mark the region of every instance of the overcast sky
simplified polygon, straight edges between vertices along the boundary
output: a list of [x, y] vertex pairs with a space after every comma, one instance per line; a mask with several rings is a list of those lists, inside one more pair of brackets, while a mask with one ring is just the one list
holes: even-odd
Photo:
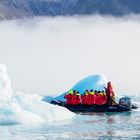
[[140, 18], [135, 19], [131, 17], [123, 18], [102, 17], [96, 16], [91, 16], [89, 17], [67, 17], [47, 18], [37, 18], [28, 20], [12, 21], [5, 21], [0, 23], [0, 63], [6, 65], [8, 70], [9, 75], [12, 82], [12, 86], [15, 91], [21, 91], [29, 93], [50, 94], [57, 94], [62, 93], [73, 86], [76, 82], [85, 77], [97, 73], [106, 75], [109, 80], [112, 81], [116, 92], [128, 93], [140, 93], [140, 53]]

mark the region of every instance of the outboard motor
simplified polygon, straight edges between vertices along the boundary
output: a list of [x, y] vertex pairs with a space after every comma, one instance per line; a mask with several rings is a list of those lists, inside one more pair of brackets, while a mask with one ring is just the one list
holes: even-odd
[[131, 98], [126, 96], [121, 98], [120, 97], [119, 104], [123, 106], [124, 106], [128, 109], [131, 109], [132, 107], [132, 105]]

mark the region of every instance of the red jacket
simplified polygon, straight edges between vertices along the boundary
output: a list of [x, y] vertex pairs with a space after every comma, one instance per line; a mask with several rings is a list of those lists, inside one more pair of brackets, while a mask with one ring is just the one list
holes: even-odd
[[108, 102], [108, 99], [106, 95], [104, 95], [104, 99], [103, 100], [104, 104]]
[[112, 97], [113, 95], [114, 97], [114, 93], [113, 88], [110, 81], [109, 83], [108, 81], [107, 85], [107, 89], [106, 90], [108, 91], [106, 91], [108, 95]]
[[92, 95], [88, 94], [87, 97], [87, 103], [88, 105], [92, 105]]
[[98, 95], [97, 93], [96, 97], [96, 101], [95, 101], [97, 105], [103, 105], [104, 103], [104, 96], [102, 95]]
[[95, 104], [96, 100], [96, 94], [93, 94], [92, 97], [92, 102], [91, 103], [92, 105]]
[[93, 95], [89, 94], [87, 96], [87, 103], [88, 105], [92, 105], [93, 103]]
[[74, 105], [76, 104], [76, 94], [73, 94], [72, 97], [72, 102], [71, 100], [73, 106]]
[[76, 95], [76, 100], [75, 104], [77, 105], [81, 103], [80, 96], [81, 95]]
[[85, 105], [87, 104], [87, 94], [86, 96], [85, 94], [81, 96], [82, 100], [82, 104]]
[[72, 103], [72, 95], [71, 94], [67, 94], [63, 97], [66, 99], [66, 103], [67, 105], [71, 105]]

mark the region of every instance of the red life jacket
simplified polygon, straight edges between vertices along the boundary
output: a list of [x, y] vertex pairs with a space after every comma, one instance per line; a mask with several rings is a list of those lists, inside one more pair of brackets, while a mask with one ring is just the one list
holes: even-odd
[[95, 102], [98, 106], [100, 98], [98, 94], [96, 96], [96, 100]]
[[104, 95], [101, 95], [100, 99], [101, 101], [100, 102], [101, 104], [99, 105], [103, 105], [104, 103]]
[[65, 94], [64, 97], [66, 100], [66, 104], [68, 104], [68, 98], [67, 100], [68, 94]]
[[66, 99], [66, 104], [68, 105], [72, 104], [71, 99], [72, 99], [72, 95], [71, 94], [67, 94], [63, 97]]
[[91, 105], [91, 101], [92, 103], [91, 99], [91, 95], [89, 93], [87, 96], [87, 104], [90, 105]]
[[93, 103], [93, 95], [89, 94], [88, 95], [88, 105], [92, 105]]
[[76, 104], [76, 94], [73, 94], [72, 97], [72, 102], [71, 100], [73, 106], [74, 105]]
[[85, 95], [82, 95], [82, 104], [85, 105], [87, 104], [87, 95], [83, 94]]
[[76, 100], [75, 104], [77, 105], [81, 103], [80, 96], [81, 95], [76, 95]]
[[81, 94], [81, 103], [84, 104], [84, 95], [85, 97], [84, 93], [82, 96]]
[[107, 91], [110, 97], [111, 96], [112, 98], [114, 91], [113, 93], [113, 88], [110, 82], [108, 82], [107, 87]]
[[88, 105], [91, 105], [92, 103], [92, 95], [89, 94], [88, 97]]
[[101, 95], [98, 95], [97, 93], [96, 98], [96, 104], [99, 105], [103, 105], [104, 103], [103, 102], [103, 98], [105, 98]]
[[93, 94], [91, 97], [91, 105], [95, 104], [96, 98], [96, 94]]
[[105, 105], [108, 101], [108, 99], [106, 95], [104, 95], [104, 99], [103, 100], [105, 101], [103, 101]]

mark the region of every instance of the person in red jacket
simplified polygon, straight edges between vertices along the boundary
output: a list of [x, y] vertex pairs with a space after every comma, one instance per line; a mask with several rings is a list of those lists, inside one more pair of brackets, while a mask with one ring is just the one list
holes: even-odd
[[86, 104], [89, 105], [91, 104], [91, 98], [90, 93], [87, 89], [85, 92], [86, 97], [85, 95]]
[[102, 98], [101, 91], [98, 91], [96, 95], [96, 104], [98, 105], [102, 105]]
[[107, 102], [107, 98], [106, 94], [104, 90], [102, 90], [103, 100], [103, 104], [106, 104]]
[[107, 88], [105, 88], [107, 97], [108, 99], [108, 104], [110, 105], [114, 104], [112, 103], [116, 101], [113, 101], [116, 99], [114, 98], [115, 96], [112, 85], [111, 86], [111, 82], [108, 82], [107, 84]]
[[72, 102], [71, 100], [73, 106], [74, 105], [76, 104], [76, 100], [77, 96], [76, 95], [76, 90], [74, 90], [73, 93], [72, 98]]
[[85, 105], [87, 104], [87, 98], [86, 100], [87, 96], [87, 93], [85, 93], [81, 96], [82, 100], [82, 104]]
[[94, 94], [93, 90], [90, 90], [88, 97], [89, 95], [89, 105], [92, 105], [93, 94]]
[[81, 99], [80, 94], [78, 91], [76, 94], [76, 100], [75, 104], [78, 105], [81, 103]]
[[66, 100], [66, 105], [70, 105], [71, 103], [71, 97], [70, 96], [72, 95], [68, 94], [65, 94], [64, 97]]
[[87, 89], [81, 97], [82, 99], [82, 104], [85, 105], [89, 104], [88, 103], [88, 97], [89, 91]]
[[71, 90], [67, 93], [69, 94], [65, 94], [64, 97], [66, 100], [66, 105], [71, 105], [72, 103], [72, 97], [73, 91]]

